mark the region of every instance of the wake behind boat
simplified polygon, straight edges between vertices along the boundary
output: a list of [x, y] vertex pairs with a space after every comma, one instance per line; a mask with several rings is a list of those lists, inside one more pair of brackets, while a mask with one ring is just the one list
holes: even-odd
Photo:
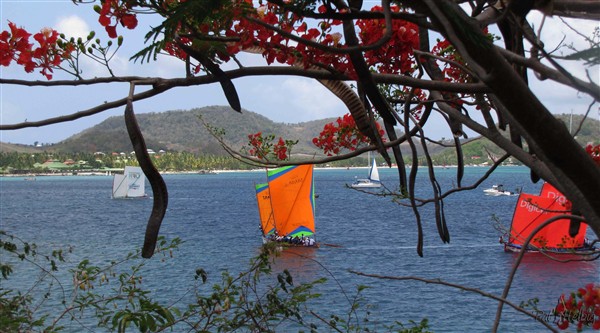
[[315, 240], [315, 213], [313, 174], [313, 165], [300, 165], [283, 167], [267, 171], [267, 178], [268, 182], [255, 185], [257, 202], [261, 224], [263, 243], [276, 242], [285, 246], [318, 246]]

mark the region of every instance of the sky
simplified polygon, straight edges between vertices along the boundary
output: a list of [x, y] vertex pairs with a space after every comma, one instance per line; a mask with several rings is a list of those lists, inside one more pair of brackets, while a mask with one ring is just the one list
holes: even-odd
[[[296, 77], [254, 77], [234, 80], [243, 109], [261, 114], [275, 122], [286, 123], [296, 123], [344, 115], [348, 111], [343, 104], [316, 80]], [[105, 102], [126, 97], [128, 90], [128, 84], [112, 85], [99, 85], [92, 87], [23, 87], [5, 84], [0, 86], [0, 124], [8, 124], [37, 120], [69, 114], [90, 108]], [[69, 36], [86, 36], [90, 30], [96, 31], [96, 36], [105, 41], [109, 38], [97, 22], [98, 16], [90, 5], [74, 5], [71, 0], [0, 0], [0, 20], [1, 30], [7, 30], [9, 21], [34, 33], [45, 27], [50, 27]], [[113, 69], [118, 76], [132, 75], [154, 77], [181, 77], [185, 76], [183, 64], [176, 59], [163, 57], [158, 61], [141, 65], [128, 60], [131, 55], [143, 48], [143, 36], [149, 26], [156, 24], [156, 19], [148, 15], [138, 15], [138, 28], [132, 31], [119, 27], [117, 31], [125, 36], [125, 43], [113, 60]], [[134, 104], [135, 113], [186, 110], [214, 105], [228, 105], [218, 83], [187, 88], [178, 88]], [[124, 109], [113, 109], [99, 114], [70, 122], [36, 128], [0, 132], [0, 141], [4, 142], [28, 144], [41, 143], [56, 143], [95, 125], [112, 116], [122, 116]], [[569, 88], [546, 81], [539, 81], [530, 75], [532, 89], [551, 112], [581, 114], [585, 112], [592, 100]], [[546, 18], [542, 38], [549, 49], [553, 49], [563, 37], [581, 45], [583, 38], [568, 29], [558, 28], [558, 19]], [[0, 67], [0, 77], [7, 79], [47, 80], [38, 73], [25, 73], [22, 66]], [[586, 75], [581, 64], [569, 64], [565, 67], [573, 74], [581, 78], [589, 77], [598, 85], [600, 73], [597, 66]], [[437, 139], [451, 136], [439, 116], [426, 129], [431, 137]], [[107, 71], [94, 63], [86, 62], [85, 78], [108, 76]], [[573, 21], [571, 25], [589, 34], [599, 22]], [[531, 13], [529, 18], [539, 27], [541, 16]], [[247, 55], [245, 60], [258, 63], [261, 59]], [[596, 105], [591, 114], [595, 118], [600, 115], [600, 110]], [[57, 73], [54, 79], [71, 79], [71, 77]], [[234, 64], [224, 64], [223, 69], [234, 69]]]

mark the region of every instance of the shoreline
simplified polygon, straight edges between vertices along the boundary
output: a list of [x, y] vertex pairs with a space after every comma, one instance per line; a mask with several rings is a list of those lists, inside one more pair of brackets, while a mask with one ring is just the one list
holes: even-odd
[[[0, 178], [5, 177], [19, 178], [42, 177], [69, 176], [112, 176], [115, 174], [122, 174], [123, 170], [112, 170], [108, 171], [100, 171], [70, 172], [58, 172], [36, 173], [10, 174], [8, 173], [4, 174], [0, 174]], [[240, 169], [234, 170], [226, 169], [218, 170], [204, 170], [182, 171], [168, 171], [158, 172], [162, 175], [194, 174], [201, 175], [214, 175], [222, 173], [256, 172], [264, 172], [264, 169], [256, 169], [244, 170]], [[350, 168], [338, 167], [321, 167], [314, 170], [334, 170], [357, 169], [369, 169], [366, 167], [354, 167]]]
[[[6, 177], [9, 178], [25, 178], [25, 180], [35, 180], [32, 178], [39, 177], [73, 176], [103, 176], [107, 177], [122, 173], [124, 170], [111, 170], [104, 171], [100, 170], [95, 171], [73, 172], [58, 172], [36, 173], [12, 174], [0, 174], [0, 178]], [[182, 171], [165, 171], [159, 173], [162, 175], [189, 175], [193, 174], [202, 175], [216, 175], [222, 173], [256, 172], [264, 172], [264, 169], [238, 170], [230, 170], [226, 169], [220, 170], [204, 170]], [[359, 166], [355, 167], [315, 167], [315, 170], [365, 170], [371, 168], [366, 166]], [[452, 169], [458, 167], [455, 165], [447, 165], [443, 166], [434, 166], [435, 169]], [[464, 167], [490, 167], [486, 165], [467, 165]], [[517, 167], [520, 165], [505, 165], [505, 167]], [[424, 168], [424, 166], [419, 166], [419, 168]], [[383, 169], [388, 169], [387, 167]]]

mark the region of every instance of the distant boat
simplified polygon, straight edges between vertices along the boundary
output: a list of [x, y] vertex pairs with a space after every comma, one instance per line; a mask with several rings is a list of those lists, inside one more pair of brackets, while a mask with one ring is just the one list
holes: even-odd
[[372, 162], [368, 177], [365, 179], [355, 179], [355, 180], [351, 187], [356, 188], [377, 188], [381, 187], [381, 183], [377, 166], [375, 159], [373, 159]]
[[[536, 227], [553, 216], [564, 214], [570, 214], [570, 204], [563, 194], [546, 182], [542, 188], [540, 195], [521, 193], [518, 199], [507, 241], [501, 237], [501, 242], [505, 247], [505, 251], [511, 251], [516, 252], [521, 251], [525, 241]], [[576, 222], [569, 219], [561, 219], [543, 228], [530, 242], [527, 248], [527, 252], [537, 252], [542, 251], [556, 253], [592, 253], [597, 250], [588, 244], [585, 238], [588, 224], [581, 222]]]
[[140, 198], [146, 196], [145, 189], [145, 176], [140, 167], [126, 166], [123, 174], [115, 174], [113, 179], [112, 198]]
[[484, 189], [483, 191], [485, 195], [492, 196], [515, 196], [519, 193], [517, 192], [512, 192], [504, 189], [502, 184], [496, 184], [498, 185], [493, 185], [492, 188]]
[[261, 223], [261, 229], [264, 243], [273, 241], [292, 246], [317, 246], [315, 239], [315, 210], [313, 176], [313, 165], [300, 165], [296, 166], [288, 166], [266, 171], [268, 183], [255, 184], [257, 204]]

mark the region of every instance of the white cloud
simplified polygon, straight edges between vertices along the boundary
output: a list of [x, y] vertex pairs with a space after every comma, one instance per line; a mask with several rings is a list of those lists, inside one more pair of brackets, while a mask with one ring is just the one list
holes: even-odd
[[343, 103], [316, 80], [294, 77], [263, 77], [259, 78], [253, 77], [236, 80], [235, 84], [239, 92], [243, 107], [248, 110], [259, 113], [276, 122], [295, 123], [330, 117], [338, 117], [348, 112]]
[[[95, 39], [98, 38], [102, 46], [106, 46], [110, 39], [99, 25], [95, 25], [93, 30], [83, 18], [77, 15], [72, 15], [68, 16], [63, 16], [58, 19], [54, 29], [65, 34], [66, 37], [81, 38], [85, 41], [92, 30], [96, 31]], [[137, 75], [131, 68], [130, 64], [128, 51], [121, 49], [110, 59], [110, 67], [114, 74], [118, 76], [123, 75]], [[102, 64], [85, 56], [80, 57], [80, 67], [84, 70], [82, 74], [86, 78], [110, 76], [110, 74], [107, 68]], [[111, 50], [117, 49], [116, 40], [112, 40]]]
[[287, 93], [288, 101], [292, 109], [297, 110], [301, 113], [297, 117], [302, 121], [326, 118], [340, 116], [345, 113], [343, 103], [325, 87], [316, 80], [293, 78], [287, 78], [282, 85], [283, 92]]
[[91, 30], [86, 22], [80, 17], [76, 15], [72, 15], [65, 17], [60, 17], [56, 24], [55, 29], [69, 37], [79, 38], [80, 37], [85, 39], [88, 35]]
[[[528, 16], [530, 23], [544, 44], [545, 50], [557, 56], [563, 56], [571, 54], [578, 50], [583, 50], [590, 47], [589, 41], [585, 38], [590, 37], [598, 25], [597, 21], [575, 19], [563, 19], [556, 17], [544, 17], [537, 11]], [[549, 80], [539, 81], [532, 73], [529, 75], [531, 88], [546, 107], [553, 113], [568, 113], [572, 112], [579, 114], [586, 112], [588, 107], [592, 100], [588, 95], [582, 94], [567, 86]], [[560, 59], [556, 61], [570, 74], [584, 81], [592, 80], [596, 84], [600, 83], [599, 66], [588, 67], [581, 61], [569, 61]], [[554, 67], [549, 62], [542, 60], [547, 66]], [[565, 45], [572, 45], [572, 50]], [[527, 45], [526, 49], [531, 47]]]
[[[147, 75], [169, 78], [185, 77], [186, 66], [184, 61], [173, 56], [162, 55], [157, 58], [157, 61], [151, 60], [147, 64], [146, 62], [140, 67], [144, 67], [142, 72], [146, 72], [149, 74]], [[139, 72], [136, 74], [139, 75]]]

